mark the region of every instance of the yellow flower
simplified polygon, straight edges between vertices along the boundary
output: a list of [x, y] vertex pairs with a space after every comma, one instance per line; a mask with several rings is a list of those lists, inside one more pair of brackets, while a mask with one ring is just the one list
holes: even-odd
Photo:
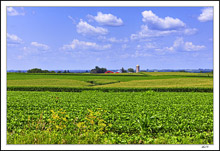
[[100, 118], [99, 122], [103, 122], [105, 120], [101, 119]]
[[80, 122], [76, 124], [78, 128], [79, 127], [80, 128], [84, 123], [85, 122]]
[[59, 119], [59, 116], [55, 114], [52, 115], [53, 119]]
[[99, 126], [105, 127], [106, 125], [107, 124], [101, 123], [99, 123]]
[[92, 120], [89, 122], [92, 124], [94, 124], [94, 121]]

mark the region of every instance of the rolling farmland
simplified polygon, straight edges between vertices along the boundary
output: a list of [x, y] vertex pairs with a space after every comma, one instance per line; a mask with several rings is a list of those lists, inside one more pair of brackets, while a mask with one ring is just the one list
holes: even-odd
[[[10, 144], [213, 144], [213, 75], [205, 73], [149, 73], [120, 74], [36, 74], [14, 73], [8, 73], [7, 84], [8, 89], [7, 96], [7, 143]], [[74, 92], [69, 91], [74, 89]]]

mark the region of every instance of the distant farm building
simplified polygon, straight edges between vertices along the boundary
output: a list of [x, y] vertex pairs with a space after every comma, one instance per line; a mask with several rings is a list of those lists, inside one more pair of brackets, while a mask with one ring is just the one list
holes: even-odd
[[136, 73], [140, 72], [140, 66], [138, 65], [136, 65]]
[[109, 71], [104, 72], [107, 73], [113, 73], [115, 72]]

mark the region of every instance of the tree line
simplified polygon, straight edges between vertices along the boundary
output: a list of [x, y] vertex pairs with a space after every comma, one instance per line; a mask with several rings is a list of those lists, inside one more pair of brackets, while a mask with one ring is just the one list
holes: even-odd
[[[55, 71], [44, 70], [37, 68], [32, 68], [34, 69], [30, 69], [26, 72], [29, 73], [56, 73]], [[105, 68], [101, 68], [97, 66], [96, 65], [94, 69], [91, 69], [90, 73], [104, 73], [108, 70]], [[128, 70], [126, 70], [122, 67], [120, 70], [120, 72], [125, 73], [130, 72], [134, 72], [134, 69], [132, 68], [128, 68]], [[64, 70], [63, 72], [61, 71], [57, 71], [57, 73], [69, 73], [71, 72], [68, 70]], [[88, 72], [87, 70], [86, 72]]]
[[[29, 73], [57, 73], [54, 71], [44, 70], [37, 68], [32, 68], [34, 69], [30, 69], [26, 72]], [[65, 70], [63, 72], [61, 71], [56, 72], [58, 73], [70, 73], [70, 71], [69, 70]]]

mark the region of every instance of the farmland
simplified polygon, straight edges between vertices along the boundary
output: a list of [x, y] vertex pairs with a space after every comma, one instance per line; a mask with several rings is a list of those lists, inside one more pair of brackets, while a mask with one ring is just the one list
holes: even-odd
[[141, 88], [148, 87], [187, 87], [204, 87], [213, 88], [213, 75], [205, 73], [180, 73], [182, 72], [177, 73], [173, 72], [174, 73], [166, 73], [162, 74], [154, 73], [135, 73], [127, 74], [129, 73], [113, 74], [36, 74], [14, 73], [8, 73], [7, 78], [7, 87], [14, 86], [32, 86], [39, 87], [43, 86], [62, 87], [120, 87], [143, 87]]
[[[8, 73], [7, 82], [8, 91], [7, 94], [7, 143], [10, 144], [213, 144], [213, 75], [205, 73], [140, 73], [111, 75], [101, 74], [36, 74], [14, 73]], [[70, 90], [68, 89], [81, 90], [72, 92], [64, 92]], [[62, 92], [58, 92], [61, 88]], [[49, 92], [52, 90], [57, 92]]]

